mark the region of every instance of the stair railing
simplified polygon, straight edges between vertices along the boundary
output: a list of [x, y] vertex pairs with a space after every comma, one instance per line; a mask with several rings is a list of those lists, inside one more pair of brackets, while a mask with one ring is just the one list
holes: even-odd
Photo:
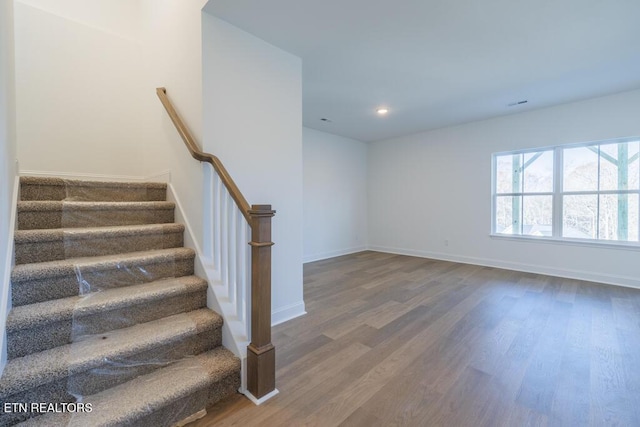
[[[275, 390], [275, 348], [271, 342], [271, 245], [271, 220], [275, 213], [269, 205], [249, 205], [226, 169], [216, 156], [202, 152], [184, 123], [177, 113], [167, 95], [165, 88], [157, 88], [156, 92], [192, 157], [198, 161], [210, 163], [216, 173], [216, 180], [213, 185], [214, 230], [217, 230], [213, 246], [214, 256], [220, 268], [221, 281], [226, 288], [226, 293], [231, 303], [235, 304], [238, 320], [245, 322], [250, 314], [250, 343], [247, 347], [247, 389], [255, 398], [259, 399]], [[250, 253], [242, 248], [247, 242], [247, 225], [250, 229]], [[250, 312], [247, 306], [247, 282], [250, 282]]]

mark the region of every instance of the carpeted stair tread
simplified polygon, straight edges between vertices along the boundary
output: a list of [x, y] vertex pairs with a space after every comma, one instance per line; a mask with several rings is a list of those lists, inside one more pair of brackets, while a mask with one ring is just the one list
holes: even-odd
[[196, 276], [187, 276], [178, 278], [167, 279], [123, 288], [116, 288], [93, 294], [60, 299], [16, 307], [9, 313], [6, 325], [8, 334], [17, 330], [38, 326], [49, 322], [67, 319], [72, 315], [76, 317], [94, 314], [104, 310], [109, 310], [123, 307], [137, 303], [169, 297], [179, 293], [206, 290], [207, 282]]
[[85, 269], [88, 271], [101, 271], [139, 265], [139, 264], [162, 263], [170, 262], [178, 259], [193, 258], [196, 252], [189, 248], [172, 248], [150, 251], [133, 252], [129, 253], [109, 255], [97, 257], [90, 257], [74, 258], [47, 262], [26, 264], [15, 266], [10, 277], [13, 283], [33, 279], [40, 279], [61, 276], [69, 274], [76, 274], [76, 268]]
[[73, 185], [77, 186], [98, 187], [131, 188], [166, 188], [168, 184], [159, 182], [111, 181], [90, 180], [72, 179], [68, 179], [56, 177], [21, 176], [20, 179], [20, 185], [45, 185], [66, 186]]
[[174, 213], [175, 203], [164, 201], [132, 201], [128, 202], [112, 201], [18, 201], [17, 206], [17, 214], [18, 230], [24, 230], [86, 227], [147, 224], [158, 223], [170, 223], [174, 221]]
[[102, 334], [91, 336], [81, 341], [7, 361], [0, 383], [0, 400], [5, 400], [8, 396], [79, 373], [104, 366], [110, 360], [116, 360], [151, 350], [156, 347], [176, 342], [186, 337], [195, 335], [203, 330], [222, 327], [222, 318], [212, 310], [203, 309], [167, 317], [154, 321]]
[[175, 223], [168, 224], [152, 224], [121, 226], [90, 227], [76, 228], [48, 229], [26, 230], [16, 230], [14, 233], [15, 243], [36, 243], [44, 241], [51, 241], [75, 239], [87, 239], [111, 237], [123, 237], [131, 235], [142, 235], [164, 233], [184, 232], [184, 225]]
[[79, 257], [98, 256], [120, 253], [132, 252], [179, 247], [183, 245], [184, 225], [170, 222], [169, 224], [154, 224], [119, 226], [24, 230], [16, 230], [15, 235], [15, 264], [35, 263]]
[[19, 425], [23, 427], [38, 427], [60, 425], [86, 427], [140, 426], [167, 427], [201, 410], [232, 393], [238, 388], [240, 380], [240, 360], [222, 347], [181, 361], [102, 392], [83, 398], [83, 403], [92, 403], [92, 412], [71, 414], [53, 413], [33, 418]]
[[191, 248], [172, 248], [129, 253], [71, 259], [18, 265], [14, 267], [11, 275], [12, 285], [12, 301], [14, 307], [78, 295], [86, 293], [156, 281], [164, 278], [188, 276], [193, 274], [195, 253]]
[[18, 213], [26, 211], [37, 211], [44, 212], [48, 211], [77, 210], [95, 211], [108, 210], [145, 210], [149, 209], [170, 210], [175, 209], [175, 203], [166, 201], [135, 201], [131, 202], [109, 201], [64, 201], [19, 201], [17, 204]]
[[36, 352], [67, 344], [76, 336], [118, 329], [176, 314], [206, 307], [206, 298], [207, 282], [196, 276], [185, 276], [121, 288], [112, 289], [87, 295], [59, 299], [16, 307], [10, 312], [7, 321], [8, 359], [20, 357]]
[[165, 200], [167, 184], [152, 182], [121, 182], [78, 180], [72, 180], [50, 177], [20, 177], [21, 200], [62, 200], [66, 198], [74, 198], [86, 200], [125, 200], [129, 201], [158, 200]]

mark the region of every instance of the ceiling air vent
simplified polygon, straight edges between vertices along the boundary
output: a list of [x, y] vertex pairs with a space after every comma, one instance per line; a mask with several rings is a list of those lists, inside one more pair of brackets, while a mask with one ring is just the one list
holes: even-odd
[[508, 107], [514, 107], [514, 106], [526, 104], [529, 101], [527, 100], [520, 100], [522, 101], [513, 102], [508, 104]]

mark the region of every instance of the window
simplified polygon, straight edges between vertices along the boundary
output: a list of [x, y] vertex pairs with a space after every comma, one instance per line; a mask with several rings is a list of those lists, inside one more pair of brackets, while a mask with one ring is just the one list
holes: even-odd
[[628, 242], [639, 242], [640, 180], [640, 139], [637, 138], [523, 151], [493, 154], [493, 233], [501, 235], [532, 236], [551, 239]]

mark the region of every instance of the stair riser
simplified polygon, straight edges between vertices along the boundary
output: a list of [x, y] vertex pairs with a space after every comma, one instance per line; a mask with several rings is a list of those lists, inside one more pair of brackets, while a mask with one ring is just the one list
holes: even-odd
[[241, 373], [239, 368], [234, 373], [209, 386], [208, 390], [207, 407], [208, 407], [214, 404], [228, 396], [238, 392], [241, 385]]
[[[196, 355], [210, 350], [221, 345], [222, 338], [221, 329], [217, 328], [204, 330], [199, 333], [175, 342], [166, 343], [155, 348], [126, 358], [111, 361], [105, 360], [103, 365], [90, 370], [44, 384], [25, 392], [16, 393], [2, 399], [6, 402], [18, 403], [45, 402], [51, 403], [62, 402], [74, 402], [76, 396], [80, 397], [90, 395], [126, 382], [136, 377], [153, 372], [185, 357]], [[0, 425], [8, 425], [27, 418], [22, 414], [0, 414]]]
[[70, 343], [72, 326], [72, 319], [62, 321], [54, 322], [36, 327], [7, 333], [7, 358], [11, 359], [58, 346]]
[[67, 228], [136, 225], [170, 223], [174, 222], [174, 209], [150, 209], [144, 210], [138, 209], [128, 210], [124, 207], [118, 210], [67, 210], [37, 211], [19, 210], [18, 215], [18, 230], [25, 230]]
[[[114, 270], [82, 272], [82, 280], [89, 284], [92, 290], [108, 289], [142, 283], [146, 283], [164, 278], [179, 277], [192, 275], [194, 270], [194, 258], [172, 260], [168, 262], [152, 264], [142, 264], [131, 267], [122, 266]], [[13, 306], [18, 306], [79, 295], [80, 284], [78, 277], [73, 271], [65, 275], [56, 277], [48, 277], [40, 279], [20, 281], [12, 280], [12, 300]]]
[[79, 311], [70, 315], [68, 319], [7, 333], [8, 346], [7, 350], [9, 359], [41, 351], [71, 343], [73, 338], [77, 339], [83, 335], [100, 333], [132, 326], [136, 324], [152, 321], [157, 319], [206, 307], [206, 288], [199, 291], [179, 295], [154, 301], [143, 301], [139, 304], [103, 312], [90, 316], [81, 316]]
[[166, 200], [166, 188], [127, 188], [110, 186], [106, 187], [92, 186], [66, 185], [41, 185], [21, 184], [20, 191], [20, 198], [24, 201], [58, 201], [63, 200], [88, 201], [162, 201]]
[[191, 416], [211, 406], [226, 397], [237, 393], [241, 385], [240, 374], [241, 373], [237, 372], [232, 375], [227, 376], [218, 382], [206, 388], [201, 389], [182, 399], [175, 400], [161, 409], [140, 418], [128, 420], [131, 424], [137, 427], [147, 427], [170, 426]]
[[[7, 397], [3, 402], [20, 403], [26, 403], [30, 409], [31, 403], [68, 403], [76, 401], [75, 397], [68, 393], [66, 381], [61, 381], [54, 384], [49, 384], [29, 390], [25, 392], [15, 394]], [[28, 413], [8, 413], [0, 412], [0, 427], [11, 426], [38, 414]], [[42, 394], [45, 393], [49, 400], [39, 400]]]
[[183, 247], [183, 232], [174, 233], [165, 233], [142, 235], [119, 236], [114, 238], [84, 239], [75, 239], [71, 236], [63, 237], [56, 241], [15, 243], [15, 264], [21, 264], [53, 261], [81, 257], [98, 256], [129, 252], [135, 252], [159, 249]]
[[221, 328], [206, 330], [195, 335], [176, 340], [130, 357], [108, 361], [99, 368], [75, 375], [65, 380], [74, 394], [85, 395], [91, 395], [123, 383], [139, 376], [147, 374], [180, 360], [185, 357], [192, 356], [214, 349], [222, 344], [222, 337]]

